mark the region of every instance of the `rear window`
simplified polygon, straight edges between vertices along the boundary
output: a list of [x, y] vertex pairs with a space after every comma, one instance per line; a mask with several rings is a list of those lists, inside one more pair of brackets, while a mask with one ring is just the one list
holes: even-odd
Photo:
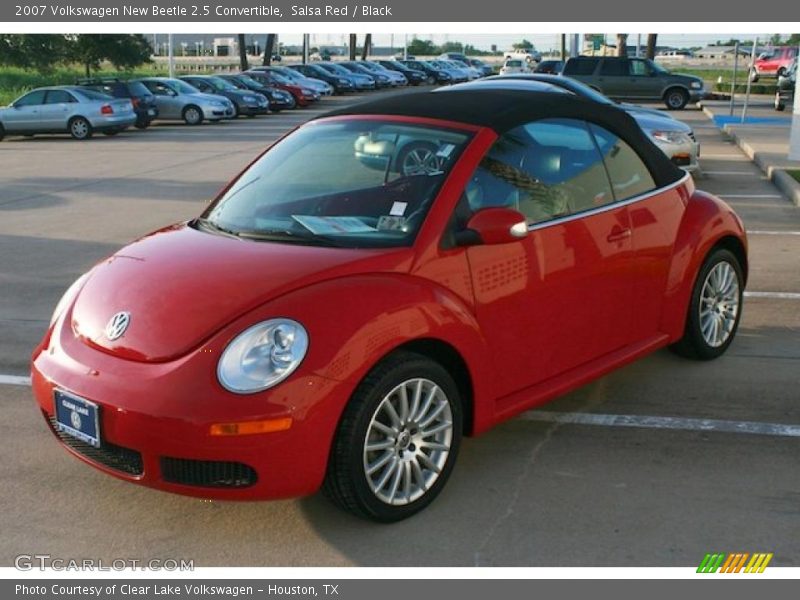
[[78, 93], [90, 100], [94, 100], [99, 101], [108, 100], [112, 97], [110, 95], [93, 90], [89, 89], [81, 88]]
[[135, 96], [147, 96], [152, 95], [150, 91], [140, 82], [136, 81], [128, 83], [130, 93]]
[[568, 60], [564, 69], [564, 74], [569, 75], [589, 75], [593, 74], [599, 59], [571, 59]]

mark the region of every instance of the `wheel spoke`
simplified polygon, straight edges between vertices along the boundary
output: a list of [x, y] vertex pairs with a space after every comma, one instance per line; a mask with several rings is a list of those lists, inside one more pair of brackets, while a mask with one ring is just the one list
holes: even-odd
[[396, 457], [392, 456], [393, 460], [391, 462], [387, 467], [382, 474], [380, 479], [375, 485], [373, 489], [376, 494], [380, 492], [384, 487], [391, 477], [396, 470], [397, 463], [398, 461]]
[[404, 467], [402, 461], [397, 461], [394, 466], [394, 472], [391, 485], [389, 489], [388, 496], [390, 500], [394, 500], [398, 490], [404, 471]]
[[399, 388], [400, 413], [399, 416], [402, 423], [407, 423], [409, 416], [409, 404], [407, 386], [404, 385]]
[[442, 412], [447, 406], [447, 402], [440, 402], [432, 412], [421, 421], [419, 422], [420, 428], [424, 430], [427, 426], [431, 424]]
[[383, 454], [383, 456], [373, 463], [367, 466], [367, 475], [372, 475], [388, 463], [395, 455], [393, 451], [388, 451]]
[[371, 427], [390, 437], [394, 437], [396, 435], [397, 431], [391, 428], [376, 420], [372, 423]]
[[412, 468], [413, 474], [418, 486], [424, 491], [428, 490], [424, 475], [420, 466], [417, 457], [410, 463]]
[[423, 430], [421, 433], [424, 438], [431, 437], [443, 431], [447, 430], [451, 428], [452, 424], [448, 422], [443, 422], [430, 429]]
[[417, 454], [417, 458], [421, 464], [422, 463], [425, 468], [432, 471], [438, 475], [441, 471], [438, 465], [435, 464], [428, 456], [421, 452]]
[[429, 409], [434, 400], [438, 386], [433, 385], [427, 394], [423, 404], [414, 418], [414, 421], [418, 423], [422, 421]]
[[399, 427], [403, 424], [395, 408], [391, 402], [390, 398], [386, 398], [383, 403], [383, 406], [391, 421], [394, 426]]
[[395, 443], [393, 439], [387, 439], [381, 442], [372, 443], [365, 446], [365, 450], [368, 452], [374, 452], [380, 450], [388, 449], [393, 447]]

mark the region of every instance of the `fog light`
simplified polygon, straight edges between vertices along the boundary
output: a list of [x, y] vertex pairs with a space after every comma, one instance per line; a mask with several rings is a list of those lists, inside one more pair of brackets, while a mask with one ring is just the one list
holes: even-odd
[[289, 429], [292, 425], [293, 421], [291, 417], [283, 417], [285, 418], [272, 419], [257, 421], [249, 421], [241, 422], [212, 424], [210, 428], [210, 435], [215, 436], [223, 436], [246, 435], [284, 431]]

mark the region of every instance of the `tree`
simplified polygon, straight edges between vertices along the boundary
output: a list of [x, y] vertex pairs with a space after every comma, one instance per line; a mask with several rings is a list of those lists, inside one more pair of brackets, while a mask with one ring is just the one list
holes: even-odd
[[622, 57], [627, 57], [627, 44], [628, 34], [621, 34], [616, 34], [617, 40], [617, 56]]
[[349, 60], [353, 61], [356, 59], [357, 45], [357, 34], [349, 34]]
[[238, 40], [238, 51], [240, 63], [240, 70], [245, 71], [249, 70], [249, 65], [247, 55], [247, 50], [246, 45], [245, 34], [237, 34]]
[[526, 39], [524, 39], [518, 43], [514, 43], [512, 46], [513, 49], [529, 50], [534, 47], [533, 43]]
[[429, 40], [422, 40], [414, 37], [408, 45], [407, 50], [408, 54], [413, 55], [429, 56], [438, 54], [436, 46]]
[[464, 45], [460, 42], [449, 41], [440, 46], [439, 51], [441, 53], [451, 52], [466, 53]]
[[372, 35], [368, 33], [365, 36], [365, 40], [364, 45], [362, 51], [361, 60], [367, 60], [368, 57], [371, 50], [372, 40]]
[[33, 69], [43, 72], [51, 71], [55, 65], [67, 61], [69, 42], [63, 34], [0, 34], [0, 65], [19, 67], [25, 69]]
[[655, 58], [657, 41], [657, 34], [648, 34], [647, 37], [646, 53], [645, 57], [652, 60]]
[[68, 44], [67, 58], [84, 65], [87, 78], [91, 75], [91, 69], [99, 70], [101, 62], [109, 60], [116, 68], [128, 70], [150, 61], [151, 47], [142, 34], [78, 34], [67, 36]]
[[272, 56], [274, 52], [274, 48], [276, 36], [273, 32], [272, 34], [267, 34], [265, 44], [263, 59], [263, 65], [267, 66], [271, 65]]

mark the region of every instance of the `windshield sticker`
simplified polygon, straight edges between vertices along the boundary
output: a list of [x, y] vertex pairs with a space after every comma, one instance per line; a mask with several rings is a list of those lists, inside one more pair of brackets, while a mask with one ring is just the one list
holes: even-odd
[[401, 216], [380, 216], [376, 227], [380, 231], [402, 231], [406, 223], [407, 219]]
[[292, 215], [292, 218], [312, 232], [319, 235], [353, 233], [364, 233], [377, 231], [376, 229], [366, 224], [358, 218], [341, 216], [325, 217], [298, 215]]
[[440, 148], [436, 155], [441, 158], [447, 159], [455, 148], [454, 144], [443, 144]]
[[391, 216], [404, 216], [408, 203], [404, 202], [395, 201], [392, 206], [390, 213]]

